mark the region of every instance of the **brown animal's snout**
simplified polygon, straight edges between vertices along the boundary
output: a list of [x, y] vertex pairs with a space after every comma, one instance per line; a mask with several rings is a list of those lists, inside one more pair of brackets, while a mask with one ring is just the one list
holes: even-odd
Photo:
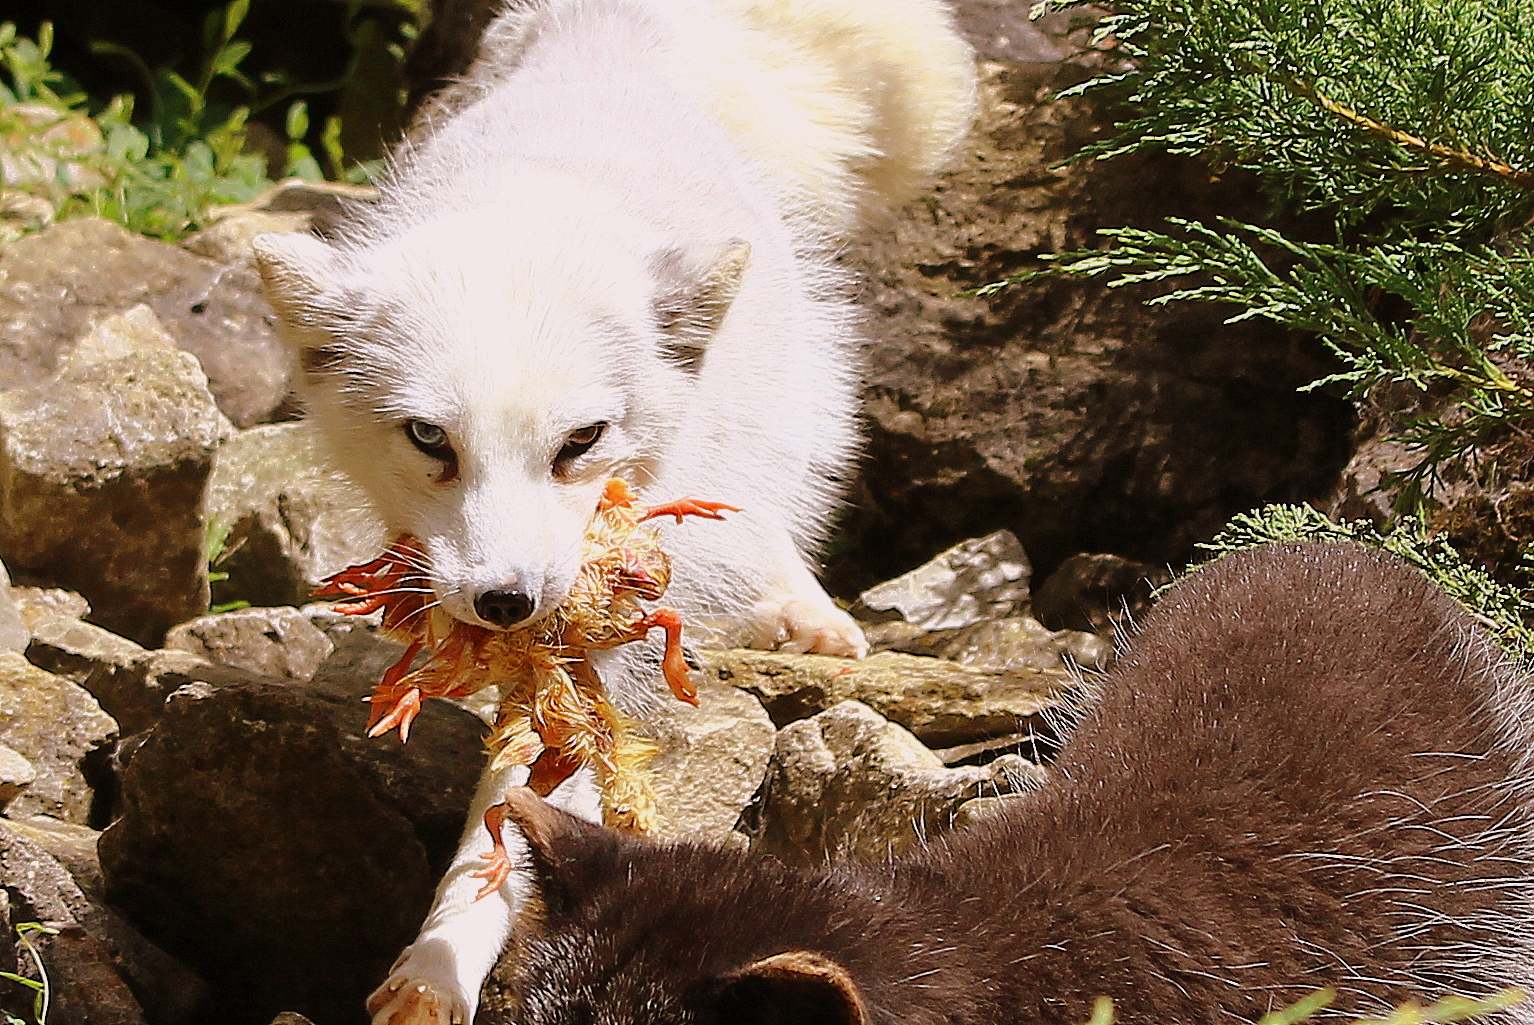
[[508, 629], [526, 620], [533, 614], [536, 604], [534, 598], [518, 589], [500, 589], [483, 592], [474, 601], [474, 610], [479, 617], [491, 626], [501, 629]]

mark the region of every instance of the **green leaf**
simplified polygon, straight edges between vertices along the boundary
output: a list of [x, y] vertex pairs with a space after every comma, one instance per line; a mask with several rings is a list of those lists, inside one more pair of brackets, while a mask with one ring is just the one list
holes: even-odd
[[287, 112], [285, 122], [285, 130], [286, 138], [291, 141], [298, 141], [303, 139], [308, 132], [309, 122], [306, 102], [300, 100], [290, 105]]

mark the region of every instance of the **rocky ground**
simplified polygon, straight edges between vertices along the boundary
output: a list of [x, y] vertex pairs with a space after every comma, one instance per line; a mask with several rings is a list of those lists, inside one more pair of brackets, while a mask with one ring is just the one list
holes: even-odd
[[[458, 833], [481, 758], [486, 704], [431, 702], [407, 743], [365, 739], [362, 700], [399, 651], [361, 623], [306, 602], [318, 579], [375, 552], [380, 538], [350, 491], [326, 470], [287, 397], [288, 366], [250, 263], [248, 240], [258, 230], [301, 230], [333, 200], [326, 191], [293, 185], [176, 248], [88, 219], [57, 224], [0, 248], [0, 554], [15, 586], [0, 588], [0, 936], [35, 920], [55, 931], [0, 945], [0, 970], [36, 975], [32, 946], [48, 964], [53, 1023], [255, 1023], [296, 1012], [324, 1025], [360, 1022], [362, 1000], [415, 930]], [[1277, 499], [1361, 509], [1384, 452], [1354, 453], [1352, 410], [1336, 399], [1294, 391], [1328, 369], [1318, 346], [1257, 324], [1223, 325], [1217, 311], [1142, 308], [1140, 295], [1087, 282], [1017, 288], [989, 301], [958, 296], [1056, 248], [1090, 244], [1096, 227], [1261, 207], [1250, 184], [1167, 158], [1060, 167], [1056, 162], [1105, 129], [1102, 113], [1050, 95], [1085, 72], [1064, 43], [1017, 18], [1016, 4], [972, 0], [961, 12], [986, 62], [983, 118], [959, 167], [927, 198], [846, 255], [861, 270], [868, 317], [867, 459], [829, 559], [829, 583], [867, 623], [879, 652], [864, 663], [751, 651], [697, 651], [700, 709], [674, 708], [657, 729], [665, 750], [656, 765], [666, 835], [713, 838], [794, 859], [883, 854], [965, 821], [1043, 780], [1062, 712], [1084, 698], [1081, 668], [1106, 664], [1112, 628], [1231, 514]], [[30, 1017], [30, 991], [11, 985], [0, 1006]]]

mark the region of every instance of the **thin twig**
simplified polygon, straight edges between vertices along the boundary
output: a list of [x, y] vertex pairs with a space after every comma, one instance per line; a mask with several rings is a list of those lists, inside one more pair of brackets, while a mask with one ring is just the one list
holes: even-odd
[[1351, 124], [1405, 148], [1431, 156], [1455, 167], [1497, 177], [1526, 190], [1534, 190], [1534, 174], [1468, 151], [1431, 142], [1381, 122], [1323, 94], [1313, 86], [1290, 79], [1283, 79], [1282, 84], [1297, 94], [1314, 102], [1330, 113]]

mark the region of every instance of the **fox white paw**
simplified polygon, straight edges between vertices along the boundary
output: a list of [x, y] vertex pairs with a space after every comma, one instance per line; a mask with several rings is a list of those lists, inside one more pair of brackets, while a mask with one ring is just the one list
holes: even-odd
[[432, 972], [429, 955], [418, 955], [414, 944], [405, 950], [396, 961], [389, 977], [367, 1000], [366, 1007], [372, 1018], [372, 1025], [466, 1025], [473, 1013], [475, 1001], [468, 1000], [459, 985], [451, 979], [451, 972]]
[[758, 602], [756, 609], [757, 632], [752, 642], [756, 647], [802, 653], [814, 653], [862, 659], [868, 652], [868, 643], [860, 627], [850, 615], [835, 605], [827, 596], [813, 601], [787, 594]]

